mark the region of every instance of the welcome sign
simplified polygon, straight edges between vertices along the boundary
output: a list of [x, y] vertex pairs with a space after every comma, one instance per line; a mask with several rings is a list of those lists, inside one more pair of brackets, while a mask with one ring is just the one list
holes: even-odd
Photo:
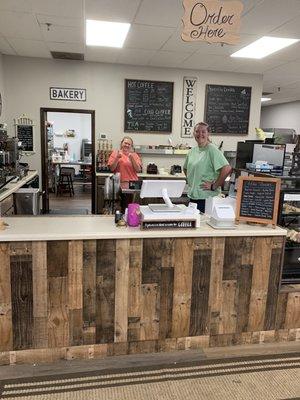
[[239, 40], [240, 19], [243, 8], [243, 3], [237, 0], [233, 1], [205, 0], [201, 1], [195, 0], [183, 0], [183, 5], [185, 9], [185, 13], [182, 19], [184, 25], [181, 37], [185, 41], [205, 41], [209, 43], [216, 43], [237, 44]]
[[193, 130], [195, 123], [196, 99], [197, 81], [197, 77], [183, 77], [183, 91], [182, 112], [181, 135], [182, 138], [191, 138], [193, 135]]

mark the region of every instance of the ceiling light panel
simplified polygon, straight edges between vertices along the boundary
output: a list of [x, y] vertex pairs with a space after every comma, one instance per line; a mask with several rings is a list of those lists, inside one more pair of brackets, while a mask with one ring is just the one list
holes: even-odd
[[123, 47], [124, 42], [128, 33], [130, 27], [130, 23], [122, 23], [102, 21], [90, 20], [86, 20], [86, 46], [94, 46], [115, 47], [119, 48]]
[[245, 47], [232, 54], [231, 57], [237, 57], [248, 58], [261, 59], [280, 50], [293, 44], [299, 41], [298, 39], [282, 38], [264, 36]]

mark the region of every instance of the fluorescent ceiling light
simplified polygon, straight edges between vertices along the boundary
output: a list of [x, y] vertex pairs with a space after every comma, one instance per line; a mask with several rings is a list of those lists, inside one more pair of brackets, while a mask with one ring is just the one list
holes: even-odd
[[231, 57], [239, 57], [259, 59], [263, 58], [281, 49], [289, 46], [299, 41], [298, 39], [282, 38], [264, 36], [252, 43], [236, 52], [231, 55]]
[[270, 101], [273, 99], [265, 97], [261, 97], [261, 102], [265, 102]]
[[120, 23], [103, 21], [91, 20], [86, 20], [86, 45], [91, 46], [97, 46], [116, 47], [120, 48], [124, 46], [123, 45], [130, 27], [130, 23]]

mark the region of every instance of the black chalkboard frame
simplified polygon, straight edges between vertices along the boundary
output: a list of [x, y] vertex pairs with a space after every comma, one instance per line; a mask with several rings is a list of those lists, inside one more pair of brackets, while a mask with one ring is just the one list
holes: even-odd
[[17, 136], [20, 142], [21, 141], [22, 143], [22, 138], [20, 135], [20, 130], [24, 129], [25, 128], [30, 130], [30, 131], [32, 146], [30, 149], [26, 148], [24, 148], [22, 149], [24, 153], [33, 153], [35, 152], [34, 143], [34, 125], [26, 124], [17, 124], [16, 126]]
[[[172, 133], [173, 121], [173, 114], [174, 92], [174, 82], [168, 81], [160, 81], [141, 79], [125, 79], [125, 89], [124, 110], [124, 132], [133, 133], [151, 133], [155, 134], [159, 133], [168, 134]], [[166, 84], [171, 85], [172, 91], [172, 98], [171, 105], [170, 109], [171, 113], [170, 130], [166, 131], [140, 130], [130, 129], [126, 129], [126, 115], [128, 100], [128, 92], [127, 83], [128, 81], [143, 82], [158, 84]]]
[[245, 136], [249, 134], [249, 124], [251, 108], [251, 105], [252, 87], [250, 86], [226, 85], [214, 84], [206, 84], [205, 97], [204, 119], [205, 122], [209, 123], [208, 118], [208, 111], [209, 91], [209, 87], [216, 87], [233, 88], [237, 88], [250, 89], [250, 99], [248, 111], [247, 122], [247, 132], [210, 132], [211, 135], [224, 135], [228, 136], [232, 135], [236, 136], [237, 135], [243, 135]]
[[[245, 222], [250, 222], [264, 224], [272, 224], [274, 228], [276, 227], [278, 212], [281, 184], [281, 180], [278, 178], [261, 177], [245, 176], [240, 176], [238, 179], [237, 195], [236, 202], [236, 222], [239, 223], [240, 221]], [[242, 199], [244, 183], [249, 181], [253, 181], [257, 182], [270, 183], [274, 184], [275, 188], [274, 194], [273, 213], [272, 219], [263, 218], [259, 216], [255, 217], [246, 216], [242, 216], [241, 213]]]

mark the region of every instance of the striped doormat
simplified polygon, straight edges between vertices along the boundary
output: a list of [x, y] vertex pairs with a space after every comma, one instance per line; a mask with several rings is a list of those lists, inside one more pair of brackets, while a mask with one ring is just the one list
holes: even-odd
[[111, 370], [77, 373], [65, 375], [40, 377], [1, 381], [0, 392], [0, 398], [6, 399], [29, 400], [100, 400], [139, 400], [143, 399], [176, 400], [267, 400], [300, 399], [300, 353], [293, 354], [256, 356], [218, 360], [204, 360], [188, 363], [184, 363], [143, 368], [131, 368], [119, 370], [115, 369]]

